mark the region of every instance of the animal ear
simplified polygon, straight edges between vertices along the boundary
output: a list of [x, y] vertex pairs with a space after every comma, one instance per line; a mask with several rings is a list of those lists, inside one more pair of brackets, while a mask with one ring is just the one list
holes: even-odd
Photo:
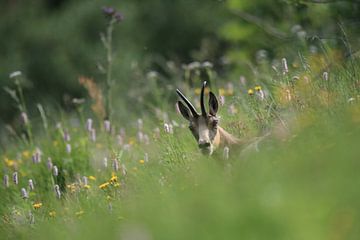
[[192, 116], [188, 107], [187, 107], [180, 101], [177, 102], [180, 112], [184, 118], [190, 121], [191, 116]]
[[209, 95], [209, 111], [210, 115], [215, 116], [218, 110], [218, 101], [214, 93], [212, 92], [210, 92]]

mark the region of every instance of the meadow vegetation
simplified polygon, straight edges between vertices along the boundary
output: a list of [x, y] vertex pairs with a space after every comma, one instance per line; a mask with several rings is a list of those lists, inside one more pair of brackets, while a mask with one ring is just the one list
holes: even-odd
[[[247, 25], [259, 21], [243, 13], [252, 11], [254, 6], [246, 1], [228, 1], [221, 13], [234, 11], [250, 22], [238, 27], [235, 20], [223, 17], [229, 22], [219, 30], [219, 37], [228, 40], [225, 56], [219, 57], [217, 52], [210, 58], [204, 46], [193, 55], [193, 62], [164, 58], [144, 63], [133, 63], [125, 90], [120, 91], [116, 67], [119, 60], [114, 55], [115, 32], [127, 18], [112, 8], [104, 8], [106, 27], [97, 44], [105, 46], [105, 58], [100, 67], [102, 82], [83, 74], [78, 81], [78, 87], [88, 95], [84, 98], [70, 98], [72, 111], [49, 104], [35, 104], [25, 92], [29, 80], [24, 72], [11, 72], [5, 89], [19, 121], [12, 126], [7, 126], [6, 142], [1, 149], [0, 173], [3, 181], [0, 187], [0, 235], [5, 239], [237, 239], [356, 239], [360, 236], [359, 174], [360, 138], [360, 65], [358, 54], [352, 49], [354, 38], [359, 39], [354, 32], [349, 35], [343, 26], [338, 28], [344, 45], [340, 47], [334, 42], [306, 40], [303, 32], [293, 39], [293, 49], [278, 38], [273, 50], [255, 50], [255, 59], [249, 60], [252, 51], [242, 53], [236, 43], [259, 33]], [[220, 125], [247, 143], [231, 148], [220, 148], [211, 156], [202, 155], [175, 103], [177, 99], [175, 90], [179, 88], [199, 107], [200, 86], [205, 79], [220, 101]], [[279, 21], [272, 28], [261, 22], [262, 27], [278, 34], [285, 22]], [[312, 11], [320, 11], [324, 20], [333, 9], [323, 9], [321, 5]], [[247, 45], [261, 48], [267, 44], [248, 41]], [[292, 6], [292, 0], [281, 5], [284, 11]], [[259, 11], [265, 11], [268, 5], [259, 3]], [[281, 18], [269, 12], [265, 17]], [[314, 30], [321, 25], [308, 23]], [[332, 34], [334, 29], [323, 31]]]

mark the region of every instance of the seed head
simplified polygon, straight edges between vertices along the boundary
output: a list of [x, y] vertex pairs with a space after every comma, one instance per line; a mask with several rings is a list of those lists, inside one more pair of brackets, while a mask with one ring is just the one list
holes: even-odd
[[15, 172], [13, 174], [13, 180], [14, 184], [18, 185], [19, 181], [18, 178], [18, 174], [19, 173]]
[[32, 192], [34, 189], [34, 184], [32, 179], [29, 179], [28, 182], [29, 188]]
[[58, 168], [55, 164], [53, 167], [53, 174], [56, 178], [58, 175]]
[[27, 199], [29, 197], [27, 192], [25, 188], [21, 188], [21, 195], [23, 199]]
[[61, 194], [59, 185], [56, 184], [54, 187], [54, 190], [57, 198], [60, 199], [61, 198]]
[[9, 187], [9, 176], [8, 175], [4, 175], [3, 179], [3, 183], [6, 188]]

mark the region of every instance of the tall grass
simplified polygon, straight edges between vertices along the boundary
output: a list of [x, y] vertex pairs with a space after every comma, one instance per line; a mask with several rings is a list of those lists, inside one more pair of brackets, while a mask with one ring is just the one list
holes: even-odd
[[[256, 79], [226, 82], [211, 79], [213, 90], [219, 94], [223, 102], [220, 112], [222, 126], [239, 137], [246, 138], [271, 133], [268, 137], [252, 150], [245, 151], [246, 145], [230, 149], [229, 158], [224, 158], [222, 149], [218, 149], [214, 156], [207, 157], [200, 154], [181, 117], [175, 113], [174, 101], [165, 102], [162, 109], [157, 108], [143, 119], [128, 119], [134, 123], [125, 129], [116, 122], [86, 120], [91, 114], [82, 111], [78, 118], [64, 116], [59, 122], [47, 119], [44, 108], [40, 107], [40, 113], [46, 135], [28, 134], [32, 142], [14, 141], [2, 154], [3, 161], [0, 166], [2, 176], [8, 176], [8, 182], [0, 187], [1, 236], [11, 239], [89, 239], [110, 238], [135, 239], [357, 239], [359, 235], [358, 174], [358, 165], [360, 129], [359, 81], [358, 77], [359, 63], [354, 62], [356, 74], [347, 65], [330, 67], [325, 74], [322, 67], [317, 65], [305, 65], [301, 68], [292, 67], [283, 60], [283, 65], [272, 71], [264, 69]], [[193, 89], [178, 80], [176, 84], [183, 86], [195, 100], [199, 89]], [[201, 72], [205, 66], [198, 64], [190, 71]], [[11, 181], [14, 173], [18, 175], [18, 184]], [[30, 178], [34, 183], [34, 189], [28, 185]], [[201, 82], [197, 75], [195, 85]], [[31, 118], [25, 126], [31, 126]], [[168, 129], [163, 130], [164, 123]]]

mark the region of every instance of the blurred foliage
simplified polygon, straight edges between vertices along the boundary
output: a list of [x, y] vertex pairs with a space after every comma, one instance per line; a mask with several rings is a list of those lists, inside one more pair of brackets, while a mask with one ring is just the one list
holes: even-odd
[[[333, 1], [319, 4], [314, 1], [287, 0], [269, 1], [255, 0], [251, 1], [235, 0], [220, 1], [210, 0], [187, 1], [183, 0], [166, 1], [162, 0], [85, 1], [65, 0], [48, 1], [40, 0], [34, 2], [10, 0], [1, 0], [0, 41], [0, 86], [14, 86], [8, 76], [12, 71], [21, 70], [26, 78], [25, 98], [30, 99], [30, 115], [34, 115], [35, 103], [39, 102], [49, 107], [72, 109], [71, 99], [75, 97], [79, 98], [88, 96], [86, 90], [77, 82], [80, 76], [92, 78], [100, 85], [104, 83], [105, 77], [98, 68], [105, 60], [106, 55], [100, 40], [99, 33], [105, 31], [106, 21], [101, 11], [102, 6], [113, 6], [123, 12], [125, 20], [115, 28], [114, 45], [114, 73], [117, 83], [114, 90], [119, 96], [116, 100], [117, 118], [124, 121], [131, 115], [137, 116], [144, 112], [143, 104], [150, 109], [175, 96], [167, 93], [175, 88], [173, 81], [181, 82], [183, 78], [182, 64], [194, 61], [210, 61], [214, 63], [216, 72], [221, 76], [217, 79], [238, 79], [241, 74], [251, 79], [254, 73], [253, 63], [267, 62], [278, 67], [280, 58], [287, 57], [290, 63], [300, 55], [309, 53], [323, 55], [329, 54], [329, 49], [339, 49], [338, 60], [347, 60], [359, 47], [359, 27], [360, 5], [358, 1]], [[18, 113], [14, 109], [8, 96], [0, 94], [1, 121], [8, 123], [18, 118]], [[157, 72], [157, 79], [148, 79], [148, 73], [153, 70]]]

